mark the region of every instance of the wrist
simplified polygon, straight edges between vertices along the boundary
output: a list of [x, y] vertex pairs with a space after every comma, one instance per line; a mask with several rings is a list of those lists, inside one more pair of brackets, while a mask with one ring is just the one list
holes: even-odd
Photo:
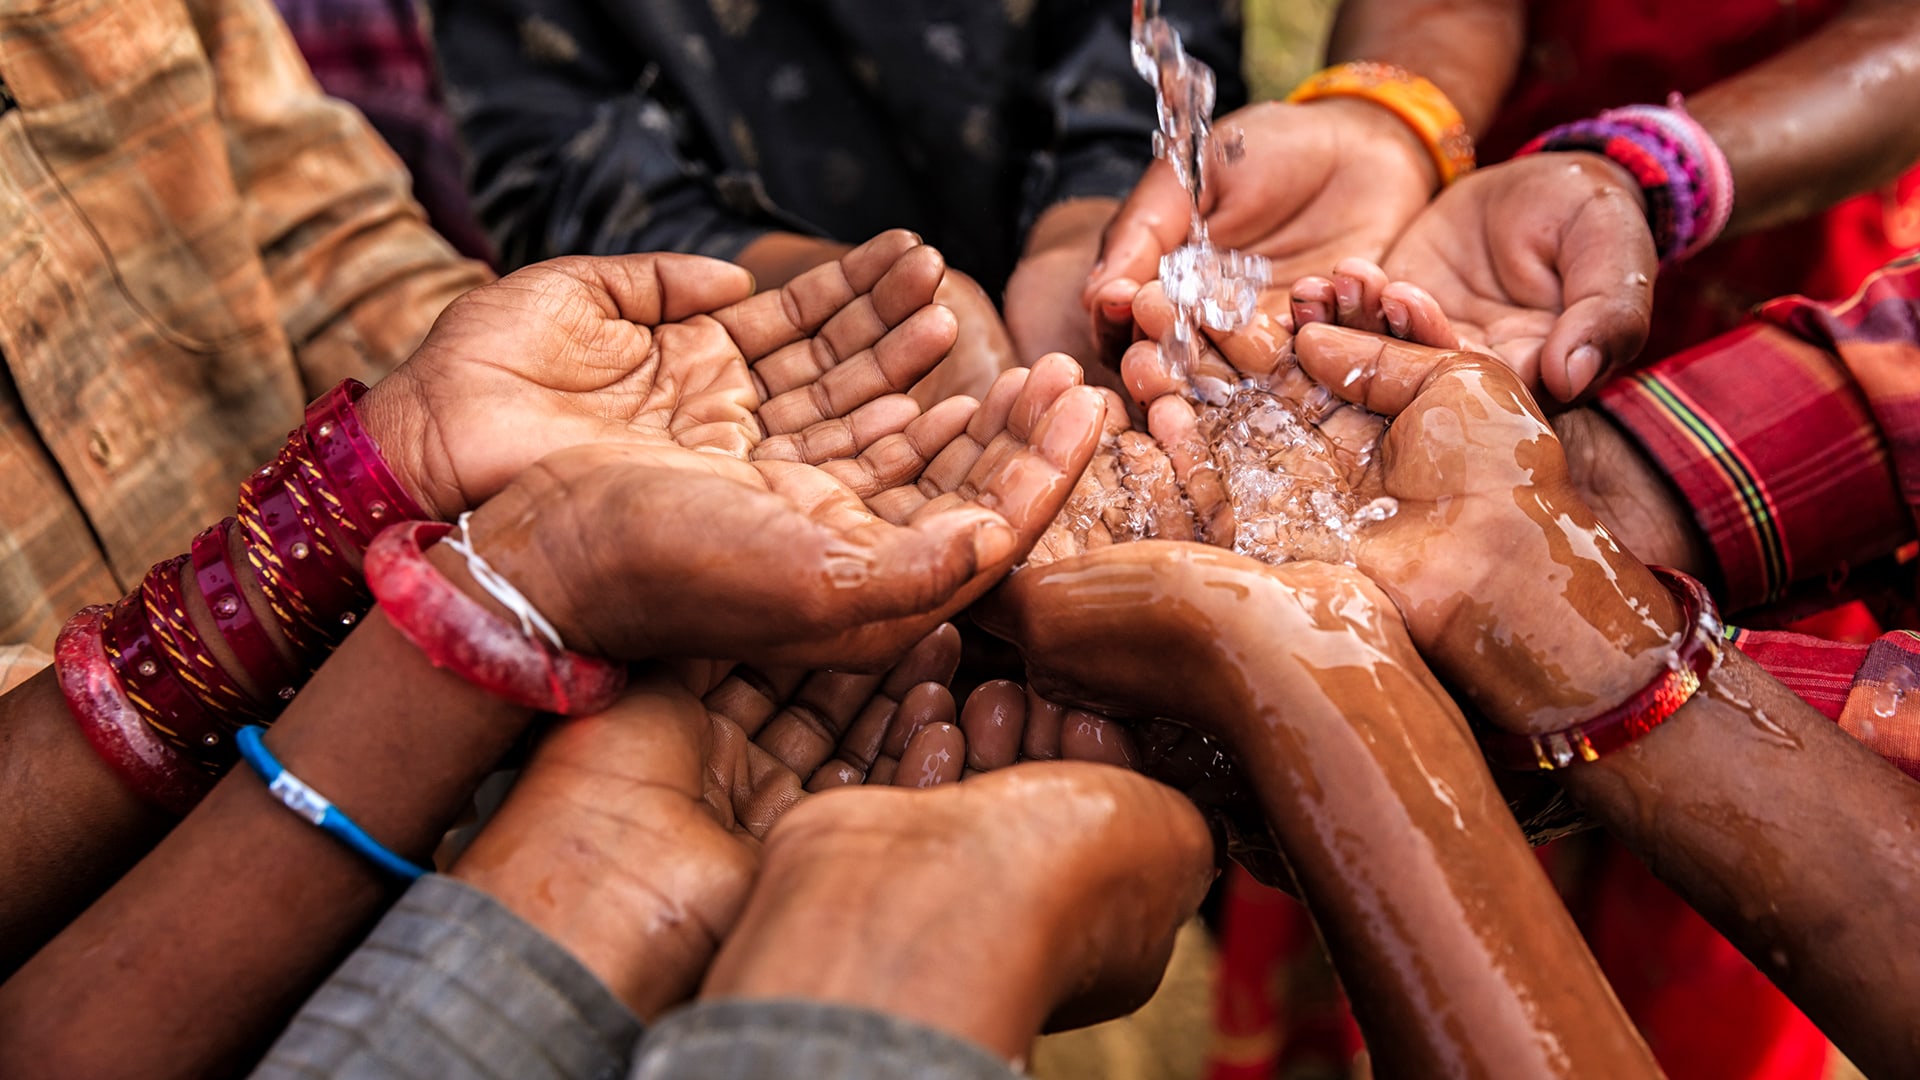
[[1084, 197], [1065, 200], [1054, 204], [1042, 212], [1029, 231], [1022, 258], [1054, 250], [1082, 247], [1096, 252], [1101, 237], [1121, 205], [1120, 200], [1108, 197]]
[[1443, 188], [1441, 172], [1420, 134], [1390, 109], [1374, 101], [1355, 97], [1329, 97], [1302, 103], [1300, 107], [1338, 115], [1342, 130], [1357, 133], [1383, 160], [1384, 167], [1392, 168], [1399, 174], [1418, 181], [1428, 198]]
[[438, 441], [437, 430], [425, 390], [404, 365], [370, 388], [357, 404], [361, 422], [396, 481], [435, 520], [450, 520], [469, 508]]

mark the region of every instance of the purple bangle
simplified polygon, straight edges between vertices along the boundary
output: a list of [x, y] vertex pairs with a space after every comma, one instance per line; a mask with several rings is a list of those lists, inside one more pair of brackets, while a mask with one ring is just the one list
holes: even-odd
[[384, 528], [404, 520], [431, 520], [426, 510], [413, 498], [392, 471], [360, 419], [355, 403], [368, 391], [363, 383], [347, 379], [309, 406], [302, 429], [312, 470], [324, 482], [310, 485], [323, 511], [340, 526], [343, 536], [363, 551]]
[[164, 740], [189, 757], [210, 765], [219, 757], [215, 751], [224, 741], [217, 723], [192, 695], [158, 647], [149, 628], [140, 592], [135, 590], [112, 607], [101, 628], [102, 645], [127, 699]]
[[101, 604], [80, 609], [62, 629], [55, 647], [55, 666], [59, 685], [77, 724], [99, 757], [137, 797], [177, 817], [188, 813], [212, 786], [214, 776], [166, 743], [138, 712], [118, 680], [104, 647], [103, 623], [109, 609]]
[[276, 710], [293, 697], [304, 678], [284, 657], [254, 613], [238, 584], [231, 562], [229, 534], [237, 519], [230, 517], [200, 534], [193, 543], [192, 558], [196, 583], [220, 633], [239, 665], [267, 697], [268, 708]]

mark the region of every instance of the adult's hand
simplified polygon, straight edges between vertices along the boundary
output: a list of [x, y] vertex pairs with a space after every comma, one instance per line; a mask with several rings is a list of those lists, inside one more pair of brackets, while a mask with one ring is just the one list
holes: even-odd
[[1545, 153], [1527, 156], [1472, 172], [1448, 188], [1411, 222], [1383, 261], [1387, 275], [1422, 285], [1439, 301], [1467, 345], [1497, 356], [1515, 370], [1528, 389], [1567, 403], [1634, 359], [1647, 338], [1658, 261], [1637, 185], [1621, 167], [1595, 154]]
[[1095, 358], [1095, 343], [1081, 296], [1100, 253], [1106, 231], [1121, 203], [1112, 198], [1082, 198], [1056, 204], [1041, 215], [1029, 233], [1026, 248], [1008, 282], [1004, 305], [1007, 326], [1020, 362], [1028, 363], [1049, 352], [1064, 352], [1089, 363]]
[[555, 451], [588, 444], [683, 446], [744, 457], [767, 437], [799, 435], [822, 421], [842, 422], [864, 404], [874, 407], [863, 419], [898, 427], [916, 413], [903, 393], [937, 364], [954, 343], [954, 317], [932, 301], [946, 271], [942, 259], [908, 232], [894, 230], [772, 291], [752, 296], [753, 277], [739, 267], [709, 259], [671, 254], [559, 259], [519, 271], [452, 303], [415, 355], [364, 399], [362, 408], [390, 463], [430, 510], [447, 518], [483, 502], [529, 465]]
[[[1273, 260], [1278, 282], [1325, 269], [1343, 255], [1380, 259], [1438, 187], [1437, 170], [1424, 146], [1402, 120], [1377, 105], [1355, 99], [1329, 99], [1303, 104], [1261, 103], [1238, 110], [1216, 121], [1215, 133], [1241, 132], [1245, 156], [1210, 168], [1203, 214], [1215, 244], [1259, 253]], [[1130, 299], [1142, 284], [1158, 277], [1158, 259], [1187, 241], [1194, 207], [1167, 162], [1155, 162], [1115, 217], [1082, 299], [1093, 315], [1099, 341], [1126, 341], [1131, 322]]]

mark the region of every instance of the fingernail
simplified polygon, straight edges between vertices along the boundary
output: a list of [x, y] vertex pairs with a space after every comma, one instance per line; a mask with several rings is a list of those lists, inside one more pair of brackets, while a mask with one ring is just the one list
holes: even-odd
[[1595, 346], [1588, 344], [1575, 349], [1569, 356], [1567, 362], [1567, 371], [1572, 395], [1577, 395], [1586, 389], [1596, 378], [1602, 364], [1602, 355]]
[[983, 568], [996, 565], [1012, 556], [1018, 540], [1014, 530], [996, 515], [993, 519], [981, 521], [975, 525], [973, 537], [973, 548], [976, 567]]
[[1410, 317], [1407, 307], [1402, 303], [1390, 299], [1382, 301], [1383, 311], [1387, 322], [1394, 336], [1403, 338], [1407, 335], [1410, 323]]
[[1335, 277], [1335, 293], [1337, 305], [1343, 314], [1357, 312], [1361, 301], [1361, 286], [1357, 280], [1344, 277]]

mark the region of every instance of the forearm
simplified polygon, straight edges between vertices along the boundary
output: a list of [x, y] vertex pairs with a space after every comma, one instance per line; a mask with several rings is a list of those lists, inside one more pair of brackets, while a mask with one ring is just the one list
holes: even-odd
[[1567, 791], [1771, 977], [1820, 1028], [1870, 1075], [1913, 1075], [1920, 1066], [1920, 1031], [1911, 1024], [1911, 1002], [1920, 999], [1920, 969], [1909, 961], [1920, 941], [1909, 899], [1920, 895], [1920, 864], [1908, 839], [1920, 824], [1920, 788], [1804, 704], [1734, 649], [1728, 650], [1700, 693], [1661, 727], [1617, 753], [1565, 773]]
[[1658, 1070], [1621, 1010], [1502, 800], [1460, 713], [1415, 658], [1411, 665], [1322, 671], [1323, 701], [1281, 700], [1256, 714], [1273, 737], [1239, 749], [1305, 899], [1323, 935], [1383, 1074], [1413, 1076], [1485, 1074], [1651, 1076]]
[[1893, 179], [1920, 158], [1920, 128], [1910, 121], [1920, 110], [1920, 5], [1910, 0], [1860, 0], [1805, 42], [1689, 98], [1686, 106], [1725, 152], [1734, 178], [1735, 202], [1727, 233], [1734, 235], [1767, 228], [1816, 213], [1851, 195], [1875, 188]]
[[1525, 11], [1519, 0], [1349, 0], [1339, 6], [1326, 52], [1326, 63], [1369, 60], [1394, 64], [1429, 79], [1444, 92], [1460, 112], [1469, 132], [1477, 136], [1487, 129], [1515, 76], [1524, 43]]
[[[374, 867], [280, 805], [250, 769], [240, 767], [219, 784], [186, 822], [0, 989], [0, 1072], [56, 1071], [78, 1075], [196, 1076], [229, 1070], [259, 1047], [377, 916], [393, 889]], [[270, 738], [274, 754], [394, 851], [422, 859], [531, 718], [530, 711], [506, 704], [435, 668], [376, 611], [316, 675], [277, 724]], [[103, 1029], [117, 1032], [111, 1041], [90, 1037]]]

